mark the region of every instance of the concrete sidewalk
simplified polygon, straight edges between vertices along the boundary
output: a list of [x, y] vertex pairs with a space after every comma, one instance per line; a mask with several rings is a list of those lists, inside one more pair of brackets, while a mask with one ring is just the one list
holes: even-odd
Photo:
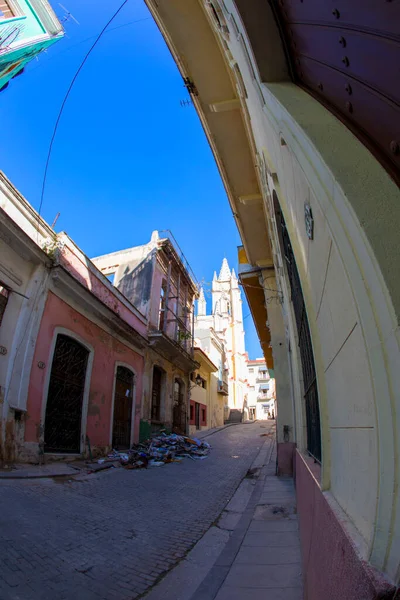
[[232, 535], [208, 574], [192, 596], [190, 600], [302, 600], [303, 596], [300, 547], [296, 509], [295, 491], [292, 479], [277, 478], [275, 474], [276, 449], [263, 467], [248, 504]]

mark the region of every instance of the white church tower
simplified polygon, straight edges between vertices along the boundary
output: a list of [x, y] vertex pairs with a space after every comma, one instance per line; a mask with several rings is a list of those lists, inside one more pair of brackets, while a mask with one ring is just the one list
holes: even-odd
[[206, 315], [206, 301], [202, 289], [198, 301], [197, 326], [213, 328], [216, 334], [224, 343], [227, 361], [229, 388], [228, 404], [231, 409], [243, 410], [247, 387], [247, 358], [245, 348], [245, 335], [244, 331], [241, 293], [235, 271], [230, 269], [226, 258], [224, 257], [218, 277], [215, 272], [212, 284], [212, 315]]

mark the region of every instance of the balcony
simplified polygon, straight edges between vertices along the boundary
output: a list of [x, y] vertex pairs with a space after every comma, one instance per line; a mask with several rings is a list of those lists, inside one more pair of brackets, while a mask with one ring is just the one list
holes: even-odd
[[166, 333], [159, 330], [154, 329], [149, 331], [148, 335], [150, 344], [155, 350], [161, 354], [168, 360], [173, 363], [179, 368], [185, 371], [193, 371], [200, 365], [194, 360], [193, 353], [192, 338], [187, 334], [184, 335], [178, 332], [176, 341]]
[[217, 392], [222, 395], [227, 396], [229, 395], [229, 389], [228, 384], [227, 382], [222, 380], [218, 380], [218, 383]]
[[271, 398], [266, 394], [258, 394], [257, 397], [257, 401], [259, 402], [263, 401], [267, 402], [271, 400]]
[[269, 373], [259, 372], [256, 378], [257, 382], [262, 382], [269, 381], [270, 377]]

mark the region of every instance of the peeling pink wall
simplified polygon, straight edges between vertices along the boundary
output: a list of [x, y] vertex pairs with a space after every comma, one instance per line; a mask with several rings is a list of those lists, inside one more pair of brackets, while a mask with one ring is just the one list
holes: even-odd
[[62, 266], [78, 281], [104, 304], [143, 336], [147, 336], [147, 325], [145, 319], [138, 316], [118, 298], [113, 287], [109, 288], [97, 272], [92, 272], [93, 265], [84, 255], [78, 256], [70, 247], [65, 246], [60, 254], [59, 261]]
[[[308, 465], [304, 457], [296, 450], [296, 478], [297, 508], [299, 517], [303, 564], [304, 596], [305, 600], [393, 600], [397, 589], [381, 574], [362, 561], [351, 539], [327, 501], [310, 471], [320, 468], [312, 464]], [[319, 474], [315, 471], [314, 476]]]
[[[142, 356], [136, 353], [76, 311], [57, 296], [49, 292], [37, 340], [29, 386], [25, 435], [25, 442], [38, 442], [38, 429], [41, 419], [42, 404], [46, 373], [51, 367], [51, 347], [56, 327], [62, 327], [76, 334], [94, 348], [93, 364], [91, 378], [86, 432], [90, 439], [92, 447], [103, 447], [109, 445], [112, 425], [112, 400], [115, 365], [117, 361], [122, 362], [132, 367], [136, 374], [136, 395], [134, 431], [134, 440], [138, 441], [142, 390], [142, 378], [144, 366], [144, 360]], [[47, 367], [43, 370], [38, 368], [38, 361], [43, 361]]]

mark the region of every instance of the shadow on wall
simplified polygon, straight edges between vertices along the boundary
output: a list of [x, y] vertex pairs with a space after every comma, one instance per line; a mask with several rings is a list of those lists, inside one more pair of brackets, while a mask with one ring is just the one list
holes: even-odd
[[146, 315], [150, 304], [151, 292], [154, 268], [154, 258], [155, 252], [153, 251], [143, 260], [138, 264], [134, 261], [119, 266], [116, 276], [116, 287], [136, 308]]

